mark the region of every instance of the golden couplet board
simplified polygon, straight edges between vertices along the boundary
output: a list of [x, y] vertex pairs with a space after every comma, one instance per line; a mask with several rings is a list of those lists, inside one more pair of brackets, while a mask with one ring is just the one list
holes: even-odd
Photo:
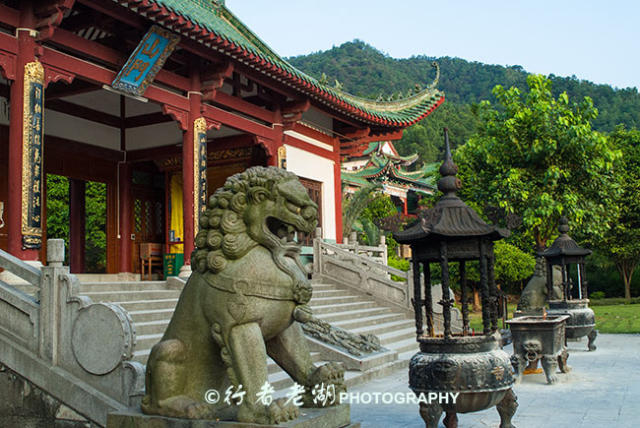
[[194, 120], [194, 235], [198, 234], [200, 214], [206, 210], [207, 200], [207, 129], [206, 120], [202, 117]]
[[40, 249], [42, 239], [42, 223], [43, 147], [44, 77], [44, 68], [40, 62], [36, 61], [25, 64], [24, 79], [23, 124], [22, 181], [22, 217], [21, 221], [22, 245], [24, 249]]

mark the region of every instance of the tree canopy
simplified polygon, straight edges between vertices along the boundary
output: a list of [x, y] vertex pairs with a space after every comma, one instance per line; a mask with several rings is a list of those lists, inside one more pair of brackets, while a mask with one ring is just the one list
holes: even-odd
[[616, 188], [611, 186], [614, 163], [619, 155], [604, 135], [592, 129], [591, 122], [598, 116], [592, 100], [586, 96], [579, 104], [570, 102], [566, 92], [554, 97], [551, 91], [551, 80], [539, 75], [531, 75], [527, 77], [528, 91], [524, 93], [516, 87], [506, 89], [499, 85], [495, 87], [493, 93], [497, 100], [496, 107], [486, 100], [479, 104], [476, 112], [480, 121], [477, 134], [456, 151], [456, 161], [460, 167], [464, 195], [482, 206], [498, 207], [508, 214], [514, 214], [521, 217], [524, 235], [539, 249], [546, 247], [547, 241], [555, 235], [559, 218], [564, 214], [571, 219], [573, 227], [578, 227], [586, 234], [597, 237], [606, 229], [608, 217], [613, 209], [609, 202]]
[[640, 131], [634, 129], [629, 131], [620, 125], [609, 137], [613, 145], [622, 152], [622, 157], [615, 174], [615, 180], [621, 191], [614, 195], [613, 202], [618, 208], [617, 215], [612, 219], [610, 229], [606, 231], [603, 238], [597, 242], [599, 249], [607, 254], [616, 266], [624, 285], [625, 298], [631, 299], [631, 282], [633, 274], [640, 260]]

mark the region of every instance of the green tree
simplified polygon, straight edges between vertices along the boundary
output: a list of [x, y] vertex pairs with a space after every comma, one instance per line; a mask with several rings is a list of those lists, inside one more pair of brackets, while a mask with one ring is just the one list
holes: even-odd
[[374, 192], [382, 187], [378, 184], [370, 184], [357, 190], [354, 194], [350, 195], [345, 193], [342, 201], [343, 213], [343, 235], [348, 237], [352, 230], [354, 230], [354, 224], [358, 218], [367, 207], [374, 197]]
[[545, 248], [549, 239], [555, 235], [559, 218], [564, 214], [572, 219], [572, 225], [591, 237], [600, 235], [607, 226], [607, 220], [612, 210], [610, 203], [613, 192], [602, 192], [610, 188], [613, 166], [620, 153], [614, 150], [606, 137], [592, 129], [590, 122], [598, 116], [590, 98], [586, 97], [580, 104], [571, 104], [566, 93], [560, 94], [556, 100], [551, 91], [551, 81], [540, 75], [530, 75], [527, 79], [529, 90], [523, 94], [517, 87], [505, 88], [496, 85], [493, 92], [498, 101], [495, 107], [485, 100], [475, 109], [480, 121], [478, 133], [456, 151], [456, 160], [459, 165], [465, 199], [475, 200], [479, 205], [500, 207], [507, 214], [521, 216], [525, 237], [539, 249]]
[[517, 247], [502, 241], [497, 241], [494, 246], [495, 264], [494, 270], [496, 282], [500, 285], [503, 291], [514, 294], [518, 294], [522, 291], [521, 288], [522, 282], [533, 274], [535, 265], [535, 258], [531, 255], [524, 252]]
[[634, 272], [640, 260], [640, 131], [636, 129], [628, 130], [620, 126], [609, 137], [615, 147], [621, 150], [623, 155], [615, 176], [621, 192], [617, 193], [614, 203], [619, 209], [616, 216], [611, 222], [611, 226], [605, 234], [603, 239], [597, 242], [598, 248], [609, 256], [617, 268], [624, 285], [625, 299], [631, 299], [631, 282]]

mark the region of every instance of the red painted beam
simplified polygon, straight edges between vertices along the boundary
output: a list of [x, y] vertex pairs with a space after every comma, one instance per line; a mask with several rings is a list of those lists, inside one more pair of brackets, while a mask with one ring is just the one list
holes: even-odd
[[[93, 59], [98, 60], [119, 70], [124, 64], [128, 57], [117, 51], [93, 41], [87, 40], [71, 32], [61, 29], [57, 29], [50, 40], [54, 44], [59, 45]], [[154, 80], [160, 83], [185, 91], [189, 91], [189, 79], [187, 78], [165, 70], [160, 70]]]
[[0, 4], [0, 22], [7, 24], [12, 27], [18, 27], [20, 19], [20, 14], [19, 10], [11, 8], [5, 5]]
[[284, 135], [284, 144], [285, 144], [301, 149], [305, 151], [319, 156], [325, 158], [332, 159], [336, 159], [336, 154], [333, 152], [322, 148], [301, 140], [289, 135]]
[[170, 117], [160, 112], [157, 112], [130, 117], [125, 119], [124, 124], [125, 128], [133, 128], [147, 126], [156, 124], [170, 122], [174, 120]]
[[277, 113], [267, 110], [256, 105], [243, 100], [243, 99], [218, 91], [216, 93], [213, 102], [251, 116], [271, 124], [278, 122], [279, 116]]
[[276, 131], [272, 128], [257, 123], [238, 115], [226, 111], [214, 106], [207, 104], [202, 104], [203, 114], [206, 117], [222, 123], [227, 126], [254, 135], [271, 139], [276, 139]]

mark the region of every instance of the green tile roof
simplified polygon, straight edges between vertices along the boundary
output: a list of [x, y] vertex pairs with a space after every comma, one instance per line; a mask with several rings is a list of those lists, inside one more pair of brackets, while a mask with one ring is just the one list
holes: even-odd
[[[284, 83], [299, 92], [311, 97], [335, 110], [369, 125], [385, 128], [403, 128], [412, 124], [425, 117], [444, 101], [444, 94], [435, 88], [435, 83], [419, 93], [404, 99], [386, 102], [375, 101], [351, 95], [343, 91], [322, 84], [317, 80], [296, 69], [274, 52], [225, 7], [223, 1], [205, 0], [112, 0], [166, 27], [200, 41], [223, 53]], [[186, 29], [179, 19], [184, 19], [197, 27]]]

